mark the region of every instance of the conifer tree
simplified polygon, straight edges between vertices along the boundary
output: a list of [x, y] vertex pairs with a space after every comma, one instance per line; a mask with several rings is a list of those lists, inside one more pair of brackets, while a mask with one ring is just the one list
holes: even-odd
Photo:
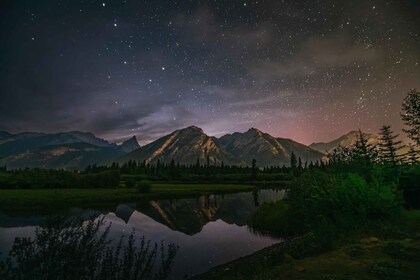
[[405, 98], [402, 104], [403, 113], [401, 115], [403, 121], [406, 126], [408, 126], [408, 129], [403, 129], [404, 132], [406, 132], [408, 137], [418, 146], [420, 146], [420, 93], [414, 89], [408, 93], [408, 94]]
[[380, 136], [380, 140], [378, 144], [380, 160], [384, 163], [393, 165], [397, 165], [400, 161], [402, 157], [397, 153], [403, 146], [401, 141], [396, 141], [399, 135], [394, 135], [390, 125], [384, 125], [381, 129]]
[[374, 145], [369, 143], [368, 144], [368, 139], [366, 135], [359, 129], [359, 132], [355, 143], [352, 147], [351, 152], [351, 159], [352, 161], [356, 161], [362, 163], [371, 163], [375, 161], [377, 156], [377, 153]]
[[295, 154], [294, 153], [294, 152], [291, 153], [290, 164], [291, 168], [296, 168], [297, 166], [297, 159]]
[[405, 154], [406, 158], [406, 160], [409, 164], [414, 165], [412, 164], [417, 164], [419, 161], [419, 151], [415, 149], [415, 147], [414, 145], [410, 143], [408, 146], [409, 147], [409, 151]]

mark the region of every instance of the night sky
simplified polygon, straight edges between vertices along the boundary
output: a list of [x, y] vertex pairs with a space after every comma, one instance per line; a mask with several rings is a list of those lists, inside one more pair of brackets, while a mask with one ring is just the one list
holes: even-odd
[[294, 0], [252, 1], [144, 1], [124, 0], [94, 1], [2, 0], [0, 6], [0, 129], [12, 132], [33, 131], [51, 132], [76, 130], [89, 131], [116, 143], [135, 134], [142, 145], [176, 129], [191, 125], [200, 126], [207, 134], [216, 136], [255, 127], [275, 136], [290, 138], [308, 144], [314, 141], [327, 141], [359, 128], [368, 132], [378, 132], [382, 124], [391, 124], [398, 133], [403, 126], [399, 116], [403, 96], [413, 88], [420, 89], [420, 0], [383, 1], [298, 1]]

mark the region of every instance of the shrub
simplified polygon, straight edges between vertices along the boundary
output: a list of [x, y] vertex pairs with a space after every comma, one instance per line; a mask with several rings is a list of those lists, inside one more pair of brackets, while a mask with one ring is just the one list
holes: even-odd
[[152, 186], [151, 182], [146, 180], [141, 180], [143, 181], [138, 182], [136, 186], [137, 191], [141, 193], [146, 193], [150, 192]]
[[385, 279], [397, 279], [397, 278], [402, 276], [402, 265], [398, 263], [392, 261], [386, 260], [379, 260], [371, 263], [368, 267], [369, 272], [374, 275]]
[[405, 260], [420, 260], [420, 252], [418, 249], [411, 247], [407, 247], [402, 244], [402, 243], [395, 241], [386, 244], [384, 248], [384, 252], [390, 256], [394, 258]]
[[347, 174], [342, 177], [328, 175], [321, 172], [316, 172], [307, 176], [302, 176], [297, 183], [297, 187], [291, 190], [290, 197], [291, 215], [300, 222], [294, 225], [296, 230], [302, 232], [309, 231], [317, 228], [321, 224], [331, 224], [342, 229], [344, 233], [349, 230], [353, 230], [356, 225], [363, 228], [372, 224], [372, 221], [385, 220], [399, 214], [402, 204], [402, 199], [401, 195], [393, 184], [382, 182], [378, 180], [373, 180], [369, 183], [361, 176], [354, 174]]
[[166, 279], [169, 275], [178, 247], [173, 244], [167, 246], [155, 244], [142, 238], [136, 241], [133, 232], [126, 238], [122, 237], [113, 248], [108, 238], [110, 227], [102, 228], [103, 220], [82, 222], [62, 218], [65, 217], [54, 217], [47, 220], [46, 226], [36, 228], [35, 238], [16, 238], [8, 258], [0, 263], [0, 278], [6, 280], [18, 279], [27, 280], [56, 279], [116, 279], [151, 280]]
[[125, 180], [125, 184], [126, 188], [132, 188], [136, 187], [136, 179], [132, 177], [127, 177]]

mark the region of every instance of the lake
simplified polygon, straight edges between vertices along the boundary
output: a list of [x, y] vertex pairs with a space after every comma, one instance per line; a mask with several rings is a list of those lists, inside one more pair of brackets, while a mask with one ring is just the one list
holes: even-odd
[[[128, 235], [134, 228], [136, 237], [144, 237], [148, 240], [159, 243], [162, 241], [166, 244], [173, 243], [179, 247], [174, 263], [170, 279], [181, 279], [205, 272], [211, 268], [257, 251], [276, 243], [281, 242], [281, 239], [255, 234], [248, 228], [247, 223], [258, 206], [263, 203], [279, 200], [284, 197], [284, 191], [266, 190], [261, 190], [257, 192], [246, 192], [222, 195], [211, 195], [188, 198], [168, 200], [157, 200], [141, 205], [129, 204], [120, 204], [114, 209], [105, 210], [72, 208], [70, 211], [72, 215], [76, 215], [85, 219], [97, 219], [104, 218], [106, 222], [112, 222], [109, 237], [118, 240], [121, 235]], [[33, 237], [36, 226], [42, 225], [46, 218], [45, 216], [37, 216], [25, 217], [0, 213], [0, 258], [4, 258], [11, 248], [15, 237]]]

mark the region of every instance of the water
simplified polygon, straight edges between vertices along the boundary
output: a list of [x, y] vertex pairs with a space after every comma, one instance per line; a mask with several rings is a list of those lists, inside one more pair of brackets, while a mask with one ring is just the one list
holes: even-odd
[[[116, 209], [108, 211], [98, 211], [94, 209], [81, 209], [75, 208], [71, 210], [74, 215], [95, 219], [104, 217], [106, 222], [113, 222], [109, 236], [118, 240], [122, 234], [127, 235], [135, 228], [135, 235], [155, 242], [174, 243], [179, 247], [171, 274], [171, 279], [179, 279], [205, 272], [211, 268], [249, 254], [281, 241], [271, 237], [258, 235], [249, 230], [246, 224], [258, 206], [265, 202], [275, 201], [283, 198], [284, 192], [280, 191], [263, 190], [256, 192], [238, 193], [234, 194], [202, 196], [195, 198], [150, 201], [147, 205], [119, 204]], [[41, 225], [46, 218], [42, 216], [26, 217], [9, 216], [0, 213], [0, 246], [1, 258], [10, 250], [15, 237], [26, 237], [33, 236], [36, 226]]]

